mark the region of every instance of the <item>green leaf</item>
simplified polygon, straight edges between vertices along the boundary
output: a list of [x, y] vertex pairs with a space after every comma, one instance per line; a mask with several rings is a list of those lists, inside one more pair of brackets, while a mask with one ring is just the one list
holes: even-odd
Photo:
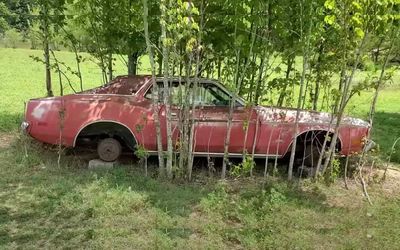
[[352, 4], [356, 9], [361, 10], [362, 8], [362, 7], [357, 1], [353, 1]]
[[353, 16], [352, 19], [353, 20], [355, 24], [360, 25], [362, 25], [362, 21], [359, 17], [355, 16]]
[[357, 36], [357, 37], [362, 38], [364, 37], [365, 33], [362, 29], [358, 28], [355, 28], [355, 32]]
[[326, 23], [330, 25], [331, 25], [335, 22], [336, 18], [334, 15], [327, 15], [327, 17], [326, 15], [324, 19], [325, 23]]
[[333, 10], [335, 7], [335, 0], [329, 0], [325, 1], [324, 5], [326, 9], [331, 10]]

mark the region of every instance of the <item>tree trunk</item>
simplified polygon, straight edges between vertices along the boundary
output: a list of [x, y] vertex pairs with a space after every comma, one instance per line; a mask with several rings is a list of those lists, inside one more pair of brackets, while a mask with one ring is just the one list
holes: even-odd
[[153, 112], [156, 131], [156, 135], [158, 155], [159, 165], [160, 171], [160, 175], [163, 176], [165, 171], [165, 167], [163, 155], [162, 141], [160, 123], [159, 117], [158, 98], [159, 100], [158, 93], [158, 86], [156, 80], [156, 71], [153, 53], [150, 40], [148, 28], [148, 9], [147, 0], [142, 0], [143, 4], [143, 15], [144, 29], [146, 44], [150, 62], [152, 74], [152, 87], [153, 85], [152, 98], [153, 102], [152, 104], [153, 108]]
[[324, 51], [324, 43], [322, 42], [323, 43], [319, 46], [318, 53], [318, 57], [316, 67], [316, 79], [314, 92], [312, 96], [312, 109], [316, 111], [318, 107], [318, 103], [320, 91], [320, 87], [322, 74], [321, 70], [322, 58]]
[[259, 103], [259, 99], [261, 95], [262, 97], [262, 90], [263, 76], [265, 64], [265, 58], [263, 57], [262, 56], [259, 68], [259, 72], [256, 89], [254, 100], [254, 102], [257, 106]]
[[384, 38], [382, 38], [382, 40], [381, 38], [377, 48], [375, 49], [373, 49], [373, 60], [374, 64], [377, 64], [379, 59], [379, 56], [381, 51], [381, 47], [384, 40]]
[[172, 139], [171, 116], [170, 106], [169, 83], [169, 51], [168, 46], [165, 40], [167, 39], [166, 28], [165, 21], [166, 23], [166, 14], [165, 9], [168, 8], [166, 0], [162, 0], [160, 8], [161, 8], [161, 16], [164, 21], [165, 22], [161, 22], [161, 38], [164, 69], [164, 76], [163, 80], [164, 90], [163, 94], [164, 96], [164, 102], [166, 117], [166, 126], [167, 148], [167, 166], [166, 164], [167, 177], [171, 180], [173, 176], [172, 167], [173, 148]]
[[221, 75], [222, 61], [221, 59], [218, 60], [217, 69], [217, 76], [219, 81], [221, 81]]
[[46, 82], [47, 96], [51, 97], [54, 96], [52, 89], [51, 72], [50, 57], [49, 44], [47, 36], [45, 33], [44, 50], [45, 66]]
[[49, 16], [47, 5], [42, 6], [43, 21], [42, 26], [44, 38], [43, 41], [44, 56], [45, 66], [46, 88], [47, 92], [47, 96], [51, 97], [52, 96], [53, 96], [52, 86], [51, 75], [50, 54], [49, 42], [50, 36], [50, 29], [48, 21], [48, 14]]
[[[198, 80], [201, 71], [200, 56], [201, 51], [200, 50], [202, 42], [202, 35], [201, 31], [204, 25], [204, 0], [200, 4], [200, 29], [198, 38], [198, 42], [196, 50], [196, 58], [195, 73], [195, 77], [192, 91], [191, 106], [191, 120], [189, 138], [188, 146], [189, 144], [188, 165], [187, 169], [188, 171], [188, 178], [191, 182], [194, 157], [193, 153], [196, 143], [195, 139], [196, 135], [195, 127], [196, 128], [195, 112], [196, 104], [195, 100], [195, 96], [197, 92]], [[193, 6], [190, 0], [189, 0], [190, 8]]]
[[60, 96], [63, 96], [64, 94], [63, 90], [64, 91], [62, 82], [61, 69], [60, 69], [58, 60], [56, 58], [55, 54], [53, 50], [50, 51], [52, 55], [55, 62], [56, 72], [57, 70], [59, 80]]
[[128, 75], [133, 76], [137, 75], [137, 66], [138, 62], [139, 54], [138, 52], [134, 52], [129, 55], [128, 56]]
[[107, 80], [112, 81], [113, 77], [113, 60], [112, 53], [110, 53], [108, 57], [108, 61], [107, 65], [108, 69], [108, 73], [109, 79]]
[[157, 59], [158, 63], [157, 61], [158, 67], [158, 75], [162, 75], [163, 65], [163, 58], [161, 53], [158, 53], [158, 57]]
[[75, 56], [77, 68], [77, 73], [79, 78], [80, 88], [81, 93], [83, 90], [83, 79], [81, 71], [80, 64], [81, 60], [78, 54], [78, 52], [75, 46], [76, 45], [73, 45], [74, 49]]
[[[230, 105], [228, 118], [227, 125], [227, 132], [224, 144], [224, 152], [223, 163], [222, 167], [221, 178], [224, 179], [226, 178], [226, 172], [229, 159], [229, 148], [231, 133], [233, 114], [235, 108], [236, 96], [237, 95], [233, 95]], [[234, 82], [237, 83], [238, 81], [239, 76], [240, 54], [240, 48], [236, 48], [236, 66], [234, 78]], [[235, 24], [235, 37], [236, 39], [237, 29], [237, 21]], [[236, 94], [239, 88], [235, 85], [236, 90], [235, 93]], [[235, 8], [235, 13], [236, 15], [237, 11]]]
[[344, 77], [347, 79], [342, 83], [344, 83], [342, 91], [342, 96], [341, 98], [337, 116], [336, 120], [337, 119], [333, 136], [329, 150], [328, 156], [324, 164], [323, 171], [324, 173], [330, 164], [330, 163], [335, 151], [337, 142], [339, 129], [346, 105], [347, 105], [350, 87], [351, 84], [353, 80], [357, 67], [358, 64], [362, 55], [367, 36], [367, 34], [365, 34], [355, 54], [354, 63], [349, 77]]
[[[392, 30], [392, 33], [390, 39], [390, 45], [387, 53], [385, 56], [382, 67], [379, 79], [378, 80], [377, 84], [375, 87], [375, 93], [373, 99], [373, 101], [370, 108], [369, 117], [370, 126], [372, 126], [375, 113], [375, 109], [381, 86], [384, 83], [384, 79], [387, 65], [389, 61], [389, 57], [391, 53], [394, 46], [394, 44], [397, 39], [399, 31], [397, 27], [397, 30]], [[380, 44], [383, 42], [381, 40]]]
[[[291, 72], [292, 71], [295, 58], [293, 55], [290, 55], [287, 59], [287, 68], [285, 77], [287, 83]], [[281, 92], [278, 99], [277, 106], [280, 107], [283, 105], [284, 100], [286, 96], [286, 92], [287, 86], [288, 84], [286, 83]]]
[[[301, 38], [305, 43], [303, 46], [303, 63], [302, 74], [300, 84], [300, 89], [297, 106], [295, 124], [295, 128], [294, 128], [292, 144], [288, 172], [288, 181], [292, 180], [293, 176], [293, 169], [295, 157], [297, 142], [297, 137], [299, 128], [298, 127], [300, 115], [300, 108], [302, 107], [302, 103], [305, 101], [303, 96], [307, 70], [308, 70], [308, 63], [310, 46], [310, 42], [312, 31], [312, 22], [309, 26], [305, 39], [302, 32]], [[309, 13], [308, 17], [310, 17], [313, 10], [312, 3], [310, 6]], [[302, 16], [301, 28], [303, 31], [304, 16]]]

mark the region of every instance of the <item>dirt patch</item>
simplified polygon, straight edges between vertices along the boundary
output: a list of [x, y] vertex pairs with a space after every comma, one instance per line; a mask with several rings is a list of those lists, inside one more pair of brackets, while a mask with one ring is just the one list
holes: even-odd
[[7, 133], [0, 133], [0, 149], [4, 149], [9, 147], [14, 140], [15, 139], [15, 135]]
[[[400, 195], [400, 188], [399, 190], [400, 182], [400, 169], [393, 168], [389, 168], [387, 171], [385, 180], [383, 181], [382, 185], [382, 189], [384, 193], [390, 196], [396, 196]], [[383, 171], [381, 170], [382, 173], [381, 173], [383, 176]]]
[[[363, 192], [361, 183], [357, 175], [357, 179], [348, 179], [348, 189], [345, 188], [344, 181], [340, 180], [337, 184], [332, 186], [326, 190], [327, 194], [327, 200], [326, 202], [329, 206], [354, 209], [362, 207], [367, 200]], [[367, 183], [367, 190], [372, 200], [377, 197], [387, 197], [385, 198], [399, 197], [400, 193], [400, 169], [394, 166], [389, 168], [387, 171], [385, 180], [382, 180], [385, 171], [381, 169], [374, 170], [372, 174], [368, 176], [368, 172], [364, 176], [365, 180]]]

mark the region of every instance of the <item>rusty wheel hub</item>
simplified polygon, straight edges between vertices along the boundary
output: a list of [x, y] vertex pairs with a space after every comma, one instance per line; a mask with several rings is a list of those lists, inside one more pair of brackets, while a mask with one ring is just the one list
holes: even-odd
[[112, 138], [107, 138], [102, 140], [101, 140], [98, 145], [97, 151], [99, 156], [101, 160], [105, 161], [110, 162], [117, 160], [121, 154], [121, 144], [116, 139]]

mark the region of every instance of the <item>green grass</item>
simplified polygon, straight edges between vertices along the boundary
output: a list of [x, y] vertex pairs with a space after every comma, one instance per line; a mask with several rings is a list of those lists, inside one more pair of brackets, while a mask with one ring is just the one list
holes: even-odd
[[61, 166], [57, 166], [57, 154], [22, 137], [8, 146], [0, 145], [0, 240], [0, 249], [74, 248], [107, 249], [284, 249], [298, 248], [303, 249], [395, 249], [400, 247], [396, 238], [400, 233], [396, 222], [400, 220], [400, 200], [397, 188], [393, 187], [394, 194], [376, 184], [369, 188], [374, 205], [370, 207], [362, 196], [359, 184], [350, 184], [351, 190], [345, 190], [339, 183], [329, 187], [305, 182], [304, 187], [288, 186], [284, 180], [270, 179], [269, 185], [263, 186], [259, 177], [221, 182], [202, 176], [198, 169], [192, 183], [168, 183], [143, 176], [143, 170], [136, 166], [121, 166], [111, 171], [90, 171], [84, 168], [85, 163], [71, 156], [63, 156]]

